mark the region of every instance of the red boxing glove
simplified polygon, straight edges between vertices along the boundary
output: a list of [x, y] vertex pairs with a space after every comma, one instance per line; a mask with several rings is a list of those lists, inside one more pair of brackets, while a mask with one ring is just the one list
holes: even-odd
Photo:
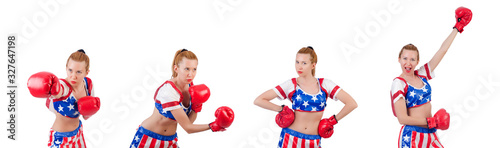
[[318, 132], [320, 136], [324, 138], [328, 138], [332, 136], [334, 132], [334, 125], [337, 124], [337, 120], [335, 115], [334, 115], [329, 118], [325, 118], [320, 121], [318, 128]]
[[200, 84], [198, 85], [194, 85], [190, 87], [189, 88], [189, 92], [191, 97], [192, 109], [192, 110], [196, 112], [200, 112], [202, 108], [202, 104], [204, 103], [209, 99], [210, 95], [210, 91], [208, 87], [204, 84]]
[[448, 114], [445, 109], [441, 109], [437, 111], [433, 117], [431, 117], [427, 118], [427, 122], [429, 130], [430, 129], [434, 128], [438, 129], [445, 130], [449, 128], [450, 118], [449, 112]]
[[27, 85], [29, 90], [33, 97], [42, 98], [47, 98], [51, 96], [52, 95], [58, 95], [61, 89], [60, 82], [59, 84], [59, 79], [53, 74], [49, 72], [40, 72], [33, 74], [28, 80]]
[[282, 110], [276, 115], [275, 120], [279, 127], [283, 128], [287, 128], [289, 126], [294, 122], [295, 116], [294, 111], [289, 108], [288, 106], [282, 105]]
[[457, 20], [457, 22], [453, 28], [455, 28], [461, 33], [463, 32], [463, 28], [471, 21], [472, 17], [473, 14], [472, 14], [471, 10], [465, 7], [460, 7], [456, 9], [455, 14], [456, 12], [455, 16]]
[[100, 100], [98, 97], [86, 96], [81, 98], [80, 98], [77, 103], [78, 105], [78, 110], [85, 120], [86, 120], [97, 112], [100, 108]]
[[234, 119], [234, 113], [232, 109], [226, 106], [222, 106], [217, 109], [215, 113], [216, 120], [208, 125], [213, 132], [225, 131], [226, 129], [224, 128], [228, 128], [232, 123]]

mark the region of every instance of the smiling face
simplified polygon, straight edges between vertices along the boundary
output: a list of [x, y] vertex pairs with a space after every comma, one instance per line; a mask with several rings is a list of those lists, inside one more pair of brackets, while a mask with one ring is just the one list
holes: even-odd
[[183, 83], [191, 83], [195, 77], [196, 75], [197, 70], [198, 60], [192, 59], [188, 59], [184, 57], [185, 58], [182, 58], [181, 62], [178, 63], [178, 65], [174, 65], [174, 70], [177, 74], [177, 76], [175, 78], [179, 81]]
[[74, 88], [83, 84], [83, 78], [87, 76], [89, 71], [87, 70], [86, 69], [87, 65], [86, 65], [85, 61], [76, 61], [72, 59], [69, 59], [67, 63], [66, 72], [67, 72], [67, 76], [66, 80], [70, 83], [70, 85]]
[[314, 63], [311, 61], [311, 57], [310, 54], [298, 53], [296, 56], [295, 67], [297, 74], [302, 77], [305, 76], [309, 75], [313, 75], [312, 72], [315, 67], [316, 63]]
[[419, 62], [418, 56], [418, 52], [414, 50], [411, 50], [403, 49], [399, 58], [398, 59], [399, 62], [404, 75], [408, 74], [412, 74]]

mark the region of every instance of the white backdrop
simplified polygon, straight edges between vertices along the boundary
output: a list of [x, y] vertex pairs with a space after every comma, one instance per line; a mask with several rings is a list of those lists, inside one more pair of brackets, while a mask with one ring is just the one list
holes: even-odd
[[[85, 49], [91, 60], [89, 77], [93, 80], [97, 96], [101, 98], [101, 110], [89, 120], [83, 121], [85, 138], [89, 148], [115, 147], [128, 147], [139, 124], [152, 114], [154, 104], [153, 97], [155, 89], [171, 76], [170, 67], [175, 50], [185, 48], [192, 51], [199, 57], [198, 73], [194, 82], [207, 84], [213, 93], [195, 123], [208, 123], [214, 120], [213, 113], [217, 107], [224, 105], [232, 107], [236, 115], [234, 123], [226, 132], [214, 133], [207, 131], [188, 135], [182, 128], [178, 128], [180, 147], [273, 147], [277, 146], [280, 129], [274, 122], [275, 113], [255, 106], [252, 101], [263, 92], [290, 78], [295, 77], [294, 60], [296, 52], [302, 47], [312, 45], [319, 56], [316, 76], [331, 79], [357, 100], [359, 107], [336, 125], [334, 134], [331, 138], [322, 140], [322, 147], [362, 147], [367, 146], [396, 147], [400, 126], [391, 111], [389, 92], [393, 78], [401, 73], [397, 59], [398, 53], [402, 46], [412, 42], [420, 49], [421, 65], [430, 60], [455, 25], [454, 10], [460, 6], [466, 6], [474, 12], [473, 19], [462, 34], [458, 34], [444, 59], [436, 70], [436, 79], [430, 81], [433, 88], [433, 112], [445, 107], [451, 114], [452, 123], [448, 131], [438, 131], [442, 144], [447, 147], [477, 147], [492, 146], [499, 137], [498, 121], [500, 88], [500, 73], [498, 57], [499, 9], [489, 1], [467, 1], [461, 0], [431, 1], [391, 0], [373, 1], [367, 0], [334, 2], [214, 0], [192, 2], [184, 1], [167, 2], [163, 1], [131, 2], [125, 1], [20, 0], [16, 1], [2, 1], [0, 7], [2, 39], [10, 33], [17, 33], [19, 40], [17, 57], [19, 91], [17, 105], [18, 110], [17, 141], [7, 139], [6, 125], [0, 141], [4, 147], [45, 147], [48, 140], [49, 130], [56, 116], [45, 108], [45, 100], [32, 97], [26, 87], [26, 81], [30, 75], [40, 71], [50, 71], [60, 77], [65, 78], [65, 62], [70, 54], [80, 48]], [[343, 103], [330, 101], [325, 113], [325, 118], [335, 114], [341, 109]], [[8, 120], [7, 99], [0, 101], [1, 122]], [[6, 51], [0, 52], [2, 61], [6, 61]], [[290, 102], [274, 100], [277, 105]], [[2, 45], [4, 50], [7, 46], [4, 38]], [[1, 78], [7, 77], [5, 72], [1, 72]], [[0, 87], [2, 92], [7, 92], [6, 87]]]

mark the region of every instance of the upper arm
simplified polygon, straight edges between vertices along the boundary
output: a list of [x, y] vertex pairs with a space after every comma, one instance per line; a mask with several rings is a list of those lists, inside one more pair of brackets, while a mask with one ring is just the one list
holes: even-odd
[[405, 98], [404, 100], [401, 96], [401, 98], [397, 99], [398, 100], [394, 102], [394, 107], [395, 113], [398, 119], [401, 118], [408, 116], [407, 111], [406, 103]]
[[357, 103], [356, 102], [348, 93], [343, 90], [339, 90], [338, 94], [336, 95], [336, 99], [340, 100], [343, 103], [347, 105], [352, 105], [356, 107], [357, 107]]
[[257, 102], [260, 101], [269, 101], [275, 98], [279, 97], [279, 96], [275, 91], [274, 89], [269, 89], [271, 90], [268, 90], [257, 97], [255, 101]]

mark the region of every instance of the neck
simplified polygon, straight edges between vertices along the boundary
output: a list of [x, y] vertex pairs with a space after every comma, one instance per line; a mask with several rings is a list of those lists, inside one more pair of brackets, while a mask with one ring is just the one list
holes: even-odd
[[188, 85], [186, 83], [182, 83], [179, 79], [178, 81], [178, 77], [174, 77], [176, 78], [172, 78], [171, 81], [174, 82], [174, 83], [178, 89], [183, 90], [184, 90], [184, 88]]
[[408, 79], [416, 77], [415, 76], [415, 74], [411, 72], [410, 73], [406, 73], [404, 72], [399, 76], [405, 79]]
[[297, 79], [299, 79], [303, 82], [307, 83], [311, 83], [316, 82], [316, 78], [311, 74], [309, 75], [303, 76], [299, 76], [299, 78]]

